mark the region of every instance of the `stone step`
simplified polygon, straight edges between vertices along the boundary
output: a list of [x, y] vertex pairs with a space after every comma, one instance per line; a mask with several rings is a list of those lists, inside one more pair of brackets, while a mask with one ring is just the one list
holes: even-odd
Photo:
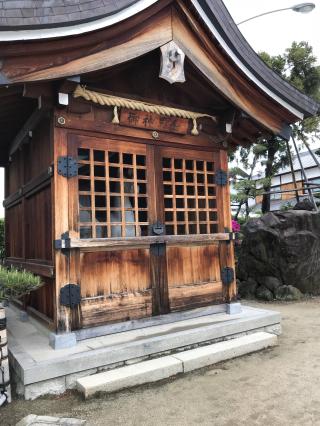
[[162, 357], [119, 368], [109, 371], [84, 377], [77, 380], [77, 389], [87, 398], [98, 392], [103, 392], [110, 393], [118, 390], [161, 380], [175, 375], [181, 373], [190, 371], [226, 360], [264, 349], [273, 346], [277, 344], [277, 336], [273, 334], [264, 332], [258, 332], [252, 334], [186, 351], [176, 354]]
[[152, 382], [167, 378], [183, 372], [183, 366], [181, 361], [171, 356], [163, 356], [165, 357], [158, 358], [127, 366], [101, 373], [81, 378], [77, 380], [77, 388], [86, 398], [93, 395], [98, 392], [113, 392], [121, 389]]
[[183, 371], [187, 372], [204, 367], [215, 364], [219, 362], [238, 357], [243, 355], [261, 350], [273, 346], [277, 345], [277, 336], [273, 334], [265, 332], [259, 332], [206, 346], [204, 346], [172, 355], [183, 363]]

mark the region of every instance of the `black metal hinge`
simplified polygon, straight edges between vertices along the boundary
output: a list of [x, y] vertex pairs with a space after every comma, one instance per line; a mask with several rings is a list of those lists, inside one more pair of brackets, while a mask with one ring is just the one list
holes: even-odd
[[70, 156], [60, 156], [58, 159], [57, 170], [58, 168], [58, 174], [63, 176], [64, 177], [69, 178], [74, 177], [78, 175], [78, 167], [77, 160], [74, 158]]
[[228, 177], [227, 172], [224, 171], [220, 169], [221, 170], [217, 170], [215, 176], [215, 181], [216, 185], [224, 186], [227, 185], [228, 181]]
[[69, 249], [71, 245], [70, 237], [69, 236], [69, 232], [64, 232], [66, 233], [61, 234], [61, 239], [58, 239], [54, 241], [55, 250], [56, 249], [60, 250]]
[[230, 267], [224, 267], [221, 271], [221, 278], [223, 285], [230, 285], [234, 280], [235, 275], [234, 273], [234, 269]]
[[151, 235], [164, 235], [165, 233], [165, 225], [159, 222], [156, 222], [156, 223], [150, 226]]
[[60, 304], [68, 307], [73, 308], [80, 304], [81, 300], [80, 286], [76, 284], [68, 284], [66, 285], [60, 289]]

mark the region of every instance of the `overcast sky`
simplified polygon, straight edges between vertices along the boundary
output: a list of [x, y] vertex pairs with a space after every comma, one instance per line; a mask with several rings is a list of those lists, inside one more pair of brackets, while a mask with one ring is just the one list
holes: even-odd
[[[283, 11], [267, 15], [239, 25], [239, 28], [247, 40], [257, 52], [264, 50], [271, 54], [278, 54], [283, 53], [285, 49], [291, 45], [293, 41], [306, 41], [313, 47], [315, 55], [318, 59], [320, 65], [320, 0], [316, 0], [312, 2], [317, 6], [312, 12], [305, 14], [295, 12], [291, 10]], [[273, 10], [292, 6], [303, 2], [297, 0], [270, 0], [266, 1], [260, 0], [223, 0], [236, 23], [261, 13]]]

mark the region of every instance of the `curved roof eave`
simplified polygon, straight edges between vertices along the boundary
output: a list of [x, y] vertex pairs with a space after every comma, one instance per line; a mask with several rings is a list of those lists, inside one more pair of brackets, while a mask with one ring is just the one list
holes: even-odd
[[[189, 0], [203, 22], [225, 52], [240, 70], [258, 87], [267, 95], [294, 115], [299, 119], [317, 114], [320, 110], [320, 106], [317, 102], [300, 92], [274, 72], [260, 59], [242, 35], [225, 6], [222, 0]], [[32, 28], [23, 28], [23, 19], [21, 19], [21, 27], [17, 26], [7, 29], [0, 30], [0, 42], [5, 42], [35, 40], [74, 36], [94, 31], [111, 26], [131, 17], [153, 5], [160, 0], [137, 0], [133, 4], [132, 0], [123, 0], [120, 7], [109, 5], [108, 14], [96, 16], [92, 15], [76, 22], [71, 18], [65, 22], [57, 22], [53, 25], [32, 25]]]

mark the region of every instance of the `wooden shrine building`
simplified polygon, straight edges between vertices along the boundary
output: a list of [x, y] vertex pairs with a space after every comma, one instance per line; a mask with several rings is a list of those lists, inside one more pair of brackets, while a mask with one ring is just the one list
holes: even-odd
[[41, 2], [21, 1], [8, 2], [0, 17], [0, 165], [5, 168], [6, 263], [41, 275], [46, 285], [26, 298], [24, 304], [29, 313], [40, 317], [57, 336], [76, 330], [212, 305], [231, 311], [236, 295], [230, 204], [227, 170], [228, 150], [255, 142], [258, 136], [278, 135], [286, 139], [290, 138], [290, 124], [318, 113], [318, 104], [289, 85], [263, 63], [244, 39], [221, 0], [190, 0], [52, 1], [48, 7], [37, 5]]

